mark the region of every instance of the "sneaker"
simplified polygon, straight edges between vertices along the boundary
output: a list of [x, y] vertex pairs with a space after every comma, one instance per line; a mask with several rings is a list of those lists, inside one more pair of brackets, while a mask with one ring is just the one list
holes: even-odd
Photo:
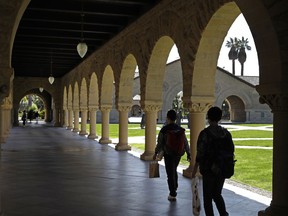
[[176, 201], [176, 197], [169, 195], [168, 198], [169, 201]]

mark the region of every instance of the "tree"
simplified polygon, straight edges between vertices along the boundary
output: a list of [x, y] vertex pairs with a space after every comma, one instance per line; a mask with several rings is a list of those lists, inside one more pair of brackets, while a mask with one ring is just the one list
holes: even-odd
[[237, 42], [238, 44], [238, 40], [235, 36], [234, 40], [233, 38], [230, 38], [230, 42], [229, 40], [227, 41], [225, 46], [229, 48], [230, 48], [230, 50], [228, 54], [229, 59], [232, 60], [232, 74], [235, 75], [235, 61], [238, 57], [238, 47]]
[[248, 49], [246, 50], [251, 50], [251, 48], [248, 44], [249, 42], [247, 37], [245, 40], [243, 36], [241, 40], [238, 39], [237, 42], [237, 46], [239, 51], [238, 54], [238, 61], [240, 62], [241, 66], [241, 76], [245, 75], [244, 74], [244, 63], [246, 62], [247, 56], [245, 50]]

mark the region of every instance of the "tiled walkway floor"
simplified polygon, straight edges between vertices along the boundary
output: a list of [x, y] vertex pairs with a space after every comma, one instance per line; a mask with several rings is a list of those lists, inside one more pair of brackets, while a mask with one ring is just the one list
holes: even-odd
[[[1, 198], [0, 215], [2, 210], [6, 216], [109, 216], [183, 216], [192, 215], [192, 200], [190, 180], [179, 175], [179, 187], [177, 201], [171, 204], [167, 199], [168, 192], [164, 167], [160, 169], [160, 178], [148, 179], [148, 163], [127, 152], [119, 152], [107, 145], [102, 145], [97, 142], [62, 128], [55, 128], [33, 123], [25, 127], [17, 127], [12, 129], [6, 144], [2, 145], [0, 168], [0, 194]], [[256, 216], [258, 211], [266, 208], [267, 204], [256, 195], [232, 186], [226, 185], [223, 192], [230, 216]]]

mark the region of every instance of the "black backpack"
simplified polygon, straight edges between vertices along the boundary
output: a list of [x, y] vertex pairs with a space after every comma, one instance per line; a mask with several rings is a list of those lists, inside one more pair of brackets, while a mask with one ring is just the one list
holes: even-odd
[[167, 148], [168, 153], [180, 156], [184, 155], [185, 151], [184, 149], [185, 143], [185, 129], [180, 127], [181, 128], [175, 129], [171, 129], [166, 131], [167, 138], [166, 143], [166, 150]]
[[234, 144], [232, 140], [231, 136], [227, 130], [223, 128], [223, 130], [225, 134], [225, 136], [221, 137], [215, 137], [206, 127], [205, 132], [207, 133], [208, 139], [207, 154], [208, 158], [207, 159], [209, 162], [211, 171], [216, 175], [220, 175], [225, 178], [231, 178], [234, 174], [234, 170], [236, 159], [235, 161], [234, 150]]

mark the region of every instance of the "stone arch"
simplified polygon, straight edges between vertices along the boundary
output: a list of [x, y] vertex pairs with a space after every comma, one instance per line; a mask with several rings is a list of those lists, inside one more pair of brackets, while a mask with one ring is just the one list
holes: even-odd
[[230, 95], [232, 96], [227, 97], [225, 101], [226, 101], [229, 106], [230, 120], [233, 122], [244, 122], [246, 121], [246, 117], [245, 106], [244, 101], [239, 97], [235, 95]]
[[99, 106], [99, 98], [98, 85], [98, 81], [97, 77], [95, 73], [92, 73], [90, 80], [89, 89], [89, 107], [94, 107], [98, 108]]
[[14, 118], [14, 125], [18, 125], [18, 118], [16, 118], [18, 114], [19, 104], [22, 98], [26, 96], [26, 95], [33, 94], [39, 96], [42, 100], [44, 104], [46, 112], [45, 113], [45, 120], [46, 122], [50, 122], [52, 119], [51, 113], [52, 103], [52, 97], [50, 93], [44, 90], [43, 92], [40, 92], [38, 88], [34, 88], [24, 92], [24, 91], [20, 93], [22, 94], [17, 94], [17, 96], [13, 98]]
[[225, 4], [221, 7], [214, 13], [205, 27], [201, 37], [195, 58], [192, 80], [192, 86], [184, 86], [184, 98], [187, 93], [192, 95], [192, 102], [194, 98], [202, 97], [200, 100], [210, 103], [214, 101], [215, 81], [215, 76], [218, 58], [221, 47], [224, 39], [230, 27], [236, 18], [240, 14], [240, 10], [234, 2], [230, 2]]
[[87, 87], [87, 83], [85, 78], [83, 78], [81, 82], [80, 95], [80, 108], [82, 108], [87, 109], [88, 101], [87, 102], [88, 98]]
[[148, 104], [152, 102], [152, 103], [156, 103], [157, 105], [161, 105], [162, 103], [162, 93], [163, 83], [165, 72], [166, 63], [171, 49], [174, 44], [174, 42], [171, 38], [167, 36], [163, 36], [158, 40], [153, 49], [149, 63], [147, 72], [147, 76], [145, 86], [145, 94], [141, 93], [141, 101], [142, 105], [146, 103]]
[[102, 79], [101, 88], [101, 94], [100, 101], [101, 101], [100, 105], [103, 106], [108, 106], [112, 107], [112, 103], [114, 84], [114, 78], [113, 71], [111, 66], [107, 66], [104, 71]]
[[75, 82], [74, 86], [73, 99], [72, 104], [73, 110], [79, 110], [79, 89], [78, 82]]
[[117, 95], [116, 96], [116, 104], [119, 105], [126, 105], [130, 106], [132, 102], [133, 94], [133, 85], [134, 75], [137, 64], [135, 57], [131, 54], [129, 54], [125, 59], [123, 64], [120, 76], [119, 86], [119, 90]]

